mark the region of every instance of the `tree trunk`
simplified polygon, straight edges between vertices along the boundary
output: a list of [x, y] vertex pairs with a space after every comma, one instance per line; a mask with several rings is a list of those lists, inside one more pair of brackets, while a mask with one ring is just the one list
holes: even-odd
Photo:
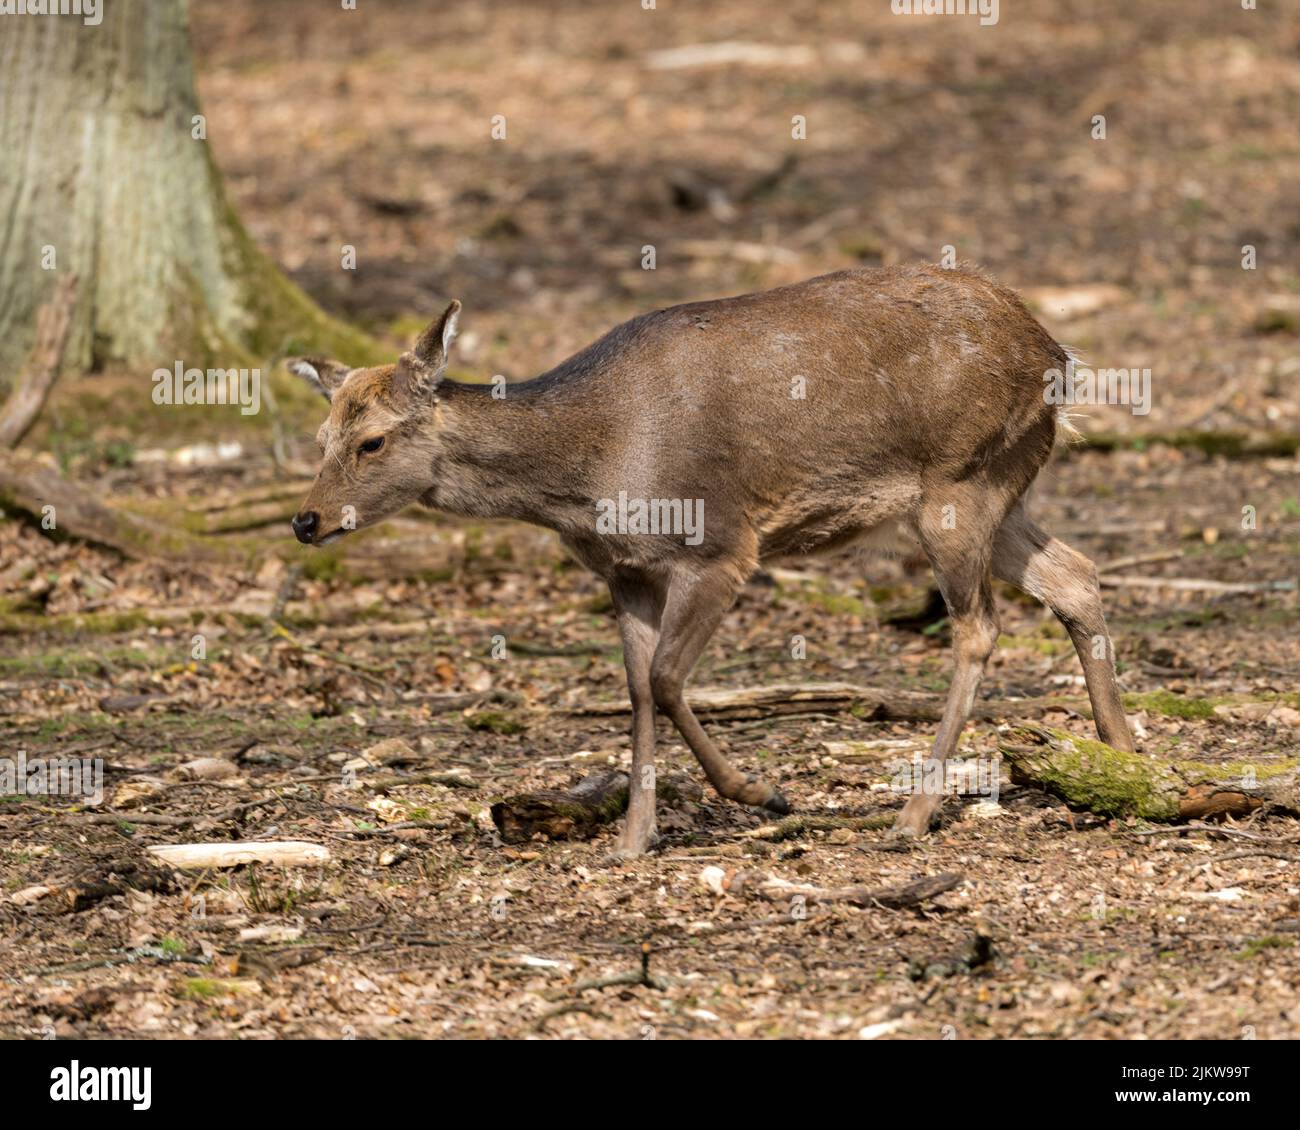
[[374, 348], [367, 338], [326, 316], [256, 248], [230, 207], [207, 140], [194, 137], [200, 126], [185, 0], [115, 0], [101, 6], [102, 24], [87, 26], [79, 16], [8, 16], [0, 44], [0, 198], [0, 380], [6, 381], [32, 345], [37, 308], [49, 298], [57, 275], [75, 273], [82, 279], [63, 366], [73, 371], [116, 363], [149, 368], [247, 366], [311, 346], [355, 361], [369, 360]]

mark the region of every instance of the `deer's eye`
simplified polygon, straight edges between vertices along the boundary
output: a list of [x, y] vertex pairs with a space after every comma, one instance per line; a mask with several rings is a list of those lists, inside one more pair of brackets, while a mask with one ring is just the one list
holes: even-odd
[[363, 441], [359, 446], [359, 451], [363, 453], [372, 453], [378, 451], [384, 444], [384, 436], [377, 436]]

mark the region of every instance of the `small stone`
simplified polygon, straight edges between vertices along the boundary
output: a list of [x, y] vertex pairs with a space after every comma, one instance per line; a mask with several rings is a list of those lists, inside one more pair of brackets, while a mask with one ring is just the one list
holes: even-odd
[[379, 855], [379, 865], [385, 867], [390, 867], [404, 859], [410, 854], [409, 849], [403, 845], [387, 848]]
[[989, 800], [982, 800], [966, 807], [963, 812], [963, 819], [979, 820], [996, 818], [1006, 815], [1006, 811], [998, 802]]

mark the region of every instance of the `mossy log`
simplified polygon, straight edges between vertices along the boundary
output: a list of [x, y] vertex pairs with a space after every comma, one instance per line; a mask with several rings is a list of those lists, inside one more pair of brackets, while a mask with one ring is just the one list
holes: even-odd
[[33, 458], [15, 453], [7, 453], [0, 465], [0, 508], [29, 513], [46, 528], [114, 549], [131, 558], [181, 558], [193, 561], [227, 561], [233, 558], [227, 547], [192, 537], [186, 533], [109, 506], [103, 502], [85, 485], [66, 478], [53, 468]]
[[1253, 761], [1170, 761], [1114, 749], [1102, 742], [1035, 725], [1010, 729], [999, 744], [1003, 758], [1011, 765], [1012, 781], [1035, 784], [1072, 805], [1104, 816], [1138, 817], [1158, 822], [1174, 822], [1222, 816], [1243, 816], [1261, 808], [1300, 814], [1300, 758], [1263, 757]]
[[[588, 776], [568, 790], [547, 790], [511, 796], [490, 806], [490, 814], [503, 840], [508, 843], [526, 842], [539, 833], [553, 839], [582, 839], [591, 836], [603, 825], [613, 822], [625, 811], [628, 803], [629, 775], [621, 770], [606, 770]], [[658, 778], [656, 789], [657, 799], [672, 804], [701, 799], [703, 789], [696, 783], [678, 773]]]

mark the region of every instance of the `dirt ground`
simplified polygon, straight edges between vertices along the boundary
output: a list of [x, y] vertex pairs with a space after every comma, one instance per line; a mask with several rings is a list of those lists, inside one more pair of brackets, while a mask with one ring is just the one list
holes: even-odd
[[[588, 709], [626, 696], [608, 595], [542, 531], [411, 513], [314, 556], [291, 542], [287, 522], [309, 476], [320, 409], [277, 382], [274, 418], [144, 410], [146, 375], [108, 372], [63, 380], [30, 444], [116, 503], [237, 550], [236, 566], [125, 558], [12, 519], [0, 523], [0, 708], [7, 756], [103, 758], [105, 799], [0, 797], [0, 1034], [29, 1037], [443, 1037], [1294, 1038], [1300, 1034], [1300, 820], [1276, 812], [1194, 829], [1096, 817], [1004, 775], [997, 810], [954, 796], [929, 839], [900, 845], [875, 828], [762, 831], [772, 818], [687, 788], [660, 812], [661, 845], [642, 861], [610, 866], [613, 827], [589, 839], [503, 844], [486, 810], [497, 800], [628, 762], [626, 719]], [[261, 244], [322, 304], [399, 348], [451, 296], [466, 303], [458, 363], [466, 375], [528, 377], [635, 311], [790, 281], [842, 266], [938, 259], [945, 244], [1029, 295], [1050, 331], [1098, 364], [1152, 368], [1152, 411], [1082, 408], [1081, 429], [1108, 442], [1061, 453], [1034, 490], [1035, 516], [1099, 564], [1126, 702], [1144, 756], [1237, 765], [1300, 757], [1300, 407], [1297, 348], [1300, 27], [1273, 13], [1167, 2], [1005, 5], [999, 26], [894, 17], [856, 3], [570, 4], [496, 0], [442, 10], [401, 2], [323, 18], [315, 4], [240, 1], [194, 11], [203, 108], [233, 202]], [[947, 628], [923, 563], [845, 556], [778, 563], [747, 586], [695, 673], [700, 688], [832, 681], [940, 697], [950, 677]], [[705, 722], [738, 766], [777, 781], [800, 815], [853, 817], [897, 810], [890, 762], [923, 749], [934, 724], [879, 721], [830, 710]], [[961, 753], [988, 759], [1024, 717], [1091, 737], [1079, 664], [1062, 629], [1038, 604], [1001, 589], [1002, 637], [980, 695], [1025, 707], [968, 725]], [[312, 841], [330, 849], [327, 866], [176, 874], [148, 862], [148, 845], [263, 839]], [[711, 867], [827, 887], [890, 888], [949, 872], [963, 882], [916, 908], [775, 902], [722, 890]], [[770, 61], [683, 65], [668, 49], [741, 40], [783, 50]], [[704, 781], [689, 752], [661, 720], [660, 770]], [[1241, 592], [1132, 583], [1159, 577], [1240, 585]], [[358, 248], [358, 270], [337, 269], [342, 245]], [[1107, 115], [1107, 139], [1090, 138], [1092, 114]]]

